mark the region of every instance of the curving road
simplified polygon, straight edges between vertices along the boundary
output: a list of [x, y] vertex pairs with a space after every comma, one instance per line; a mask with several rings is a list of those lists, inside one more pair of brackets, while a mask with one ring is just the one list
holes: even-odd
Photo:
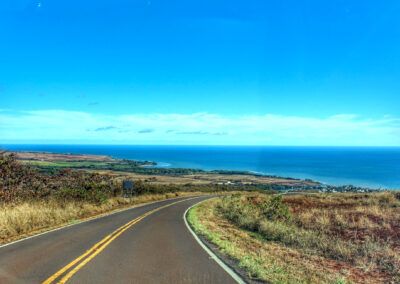
[[182, 217], [186, 209], [192, 205], [208, 198], [204, 197], [186, 197], [158, 202], [134, 208], [64, 228], [8, 245], [0, 247], [0, 283], [180, 283], [236, 283], [234, 279], [211, 258], [193, 237], [187, 228]]

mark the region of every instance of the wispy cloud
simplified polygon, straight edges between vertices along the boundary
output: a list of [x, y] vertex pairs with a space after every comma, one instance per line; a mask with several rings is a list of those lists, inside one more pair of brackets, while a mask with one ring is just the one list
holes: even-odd
[[106, 127], [101, 127], [94, 130], [95, 131], [104, 131], [116, 129], [118, 128], [114, 126], [108, 126]]
[[217, 132], [201, 131], [176, 131], [178, 132], [173, 132], [177, 134], [190, 135], [228, 135], [228, 132]]
[[87, 96], [83, 94], [81, 94], [76, 97], [78, 98], [85, 98]]
[[[59, 110], [42, 110], [44, 111], [6, 112], [0, 112], [0, 140], [22, 141], [27, 139], [93, 141], [105, 143], [119, 143], [192, 144], [205, 143], [212, 144], [251, 145], [373, 145], [400, 146], [400, 131], [399, 118], [386, 116], [376, 119], [362, 117], [352, 114], [341, 114], [322, 118], [273, 115], [271, 114], [259, 115], [227, 116], [205, 113], [183, 114], [143, 114], [105, 115]], [[138, 134], [155, 133], [151, 135], [133, 135]]]
[[138, 133], [143, 134], [147, 133], [151, 133], [155, 131], [154, 129], [141, 129], [143, 130], [139, 130]]

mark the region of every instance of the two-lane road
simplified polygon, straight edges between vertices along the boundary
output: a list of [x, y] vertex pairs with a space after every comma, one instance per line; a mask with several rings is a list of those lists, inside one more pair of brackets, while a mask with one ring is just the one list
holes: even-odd
[[162, 201], [134, 208], [64, 228], [5, 246], [0, 248], [0, 283], [144, 283], [236, 283], [233, 278], [210, 257], [193, 237], [187, 228], [182, 217], [186, 209], [192, 205], [210, 197], [185, 197], [176, 199]]

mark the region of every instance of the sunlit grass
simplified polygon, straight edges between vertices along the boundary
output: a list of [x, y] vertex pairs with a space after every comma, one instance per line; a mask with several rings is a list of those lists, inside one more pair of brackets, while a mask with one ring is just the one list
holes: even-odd
[[[245, 267], [251, 276], [278, 283], [309, 282], [331, 282], [341, 283], [348, 282], [369, 283], [389, 281], [399, 281], [400, 255], [399, 225], [400, 221], [400, 193], [385, 192], [377, 194], [325, 194], [284, 197], [279, 206], [275, 196], [259, 194], [238, 195], [208, 202], [197, 207], [191, 214], [196, 214], [197, 232], [204, 235], [211, 241], [219, 246], [223, 252], [236, 259], [241, 266]], [[227, 246], [235, 246], [235, 250], [226, 251]], [[218, 239], [223, 240], [222, 246]], [[270, 213], [274, 209], [277, 213]]]
[[262, 240], [254, 238], [254, 233], [239, 229], [219, 216], [214, 214], [214, 209], [218, 201], [212, 200], [201, 204], [190, 210], [188, 214], [188, 221], [194, 229], [196, 233], [203, 236], [209, 241], [217, 246], [222, 254], [237, 260], [238, 266], [245, 270], [249, 278], [274, 283], [335, 283], [333, 282], [341, 283], [341, 276], [333, 273], [322, 272], [319, 270], [314, 270], [314, 260], [308, 260], [302, 263], [307, 265], [298, 266], [296, 262], [298, 259], [296, 252], [289, 249], [281, 248], [275, 245], [271, 245], [265, 246]]

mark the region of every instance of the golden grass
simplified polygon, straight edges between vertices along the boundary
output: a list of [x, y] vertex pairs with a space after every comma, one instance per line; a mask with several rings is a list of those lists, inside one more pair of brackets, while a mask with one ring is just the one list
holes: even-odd
[[[290, 267], [284, 266], [282, 270], [292, 273], [303, 275], [300, 282], [328, 282], [337, 277], [343, 277], [344, 280], [356, 283], [369, 283], [392, 282], [400, 281], [400, 193], [390, 192], [369, 194], [328, 194], [302, 195], [286, 197], [282, 200], [290, 212], [291, 218], [270, 218], [265, 215], [265, 206], [272, 197], [260, 194], [243, 195], [206, 203], [209, 207], [198, 212], [209, 212], [207, 216], [201, 214], [199, 220], [206, 227], [235, 243], [239, 250], [245, 247], [245, 251], [252, 252], [251, 248], [260, 255], [267, 254], [266, 263], [262, 263], [265, 271], [270, 271], [268, 257], [274, 259], [275, 263], [280, 268], [286, 261]], [[247, 234], [245, 243], [228, 232], [234, 229], [237, 236]], [[320, 271], [332, 276], [319, 278], [313, 274]], [[282, 282], [295, 282], [300, 279], [287, 279]], [[272, 282], [281, 282], [277, 275]], [[318, 278], [306, 278], [310, 275]], [[272, 280], [265, 276], [263, 280]]]
[[[210, 241], [215, 244], [220, 248], [222, 253], [238, 261], [239, 266], [246, 270], [249, 277], [252, 279], [275, 283], [341, 283], [347, 273], [346, 268], [339, 272], [335, 267], [336, 263], [330, 263], [317, 256], [304, 255], [296, 250], [282, 246], [278, 244], [270, 242], [265, 242], [255, 234], [248, 231], [242, 230], [221, 216], [215, 213], [215, 208], [218, 204], [218, 200], [213, 199], [197, 206], [190, 211], [190, 216], [189, 220], [196, 232], [203, 235]], [[323, 260], [325, 265], [322, 267]]]
[[150, 194], [142, 195], [131, 198], [126, 198], [118, 197], [109, 199], [105, 204], [97, 205], [80, 201], [71, 201], [61, 202], [57, 200], [25, 202], [17, 205], [0, 205], [0, 244], [10, 242], [10, 241], [34, 234], [73, 222], [82, 219], [88, 218], [119, 209], [155, 201], [179, 197], [205, 194], [200, 192], [183, 193], [179, 192], [177, 193], [155, 194]]
[[283, 200], [289, 208], [293, 217], [293, 222], [299, 230], [313, 232], [312, 236], [319, 240], [326, 240], [325, 251], [316, 251], [321, 255], [346, 261], [362, 269], [365, 273], [382, 274], [387, 280], [400, 281], [400, 192], [384, 192], [371, 194], [321, 194], [317, 195], [288, 197]]

